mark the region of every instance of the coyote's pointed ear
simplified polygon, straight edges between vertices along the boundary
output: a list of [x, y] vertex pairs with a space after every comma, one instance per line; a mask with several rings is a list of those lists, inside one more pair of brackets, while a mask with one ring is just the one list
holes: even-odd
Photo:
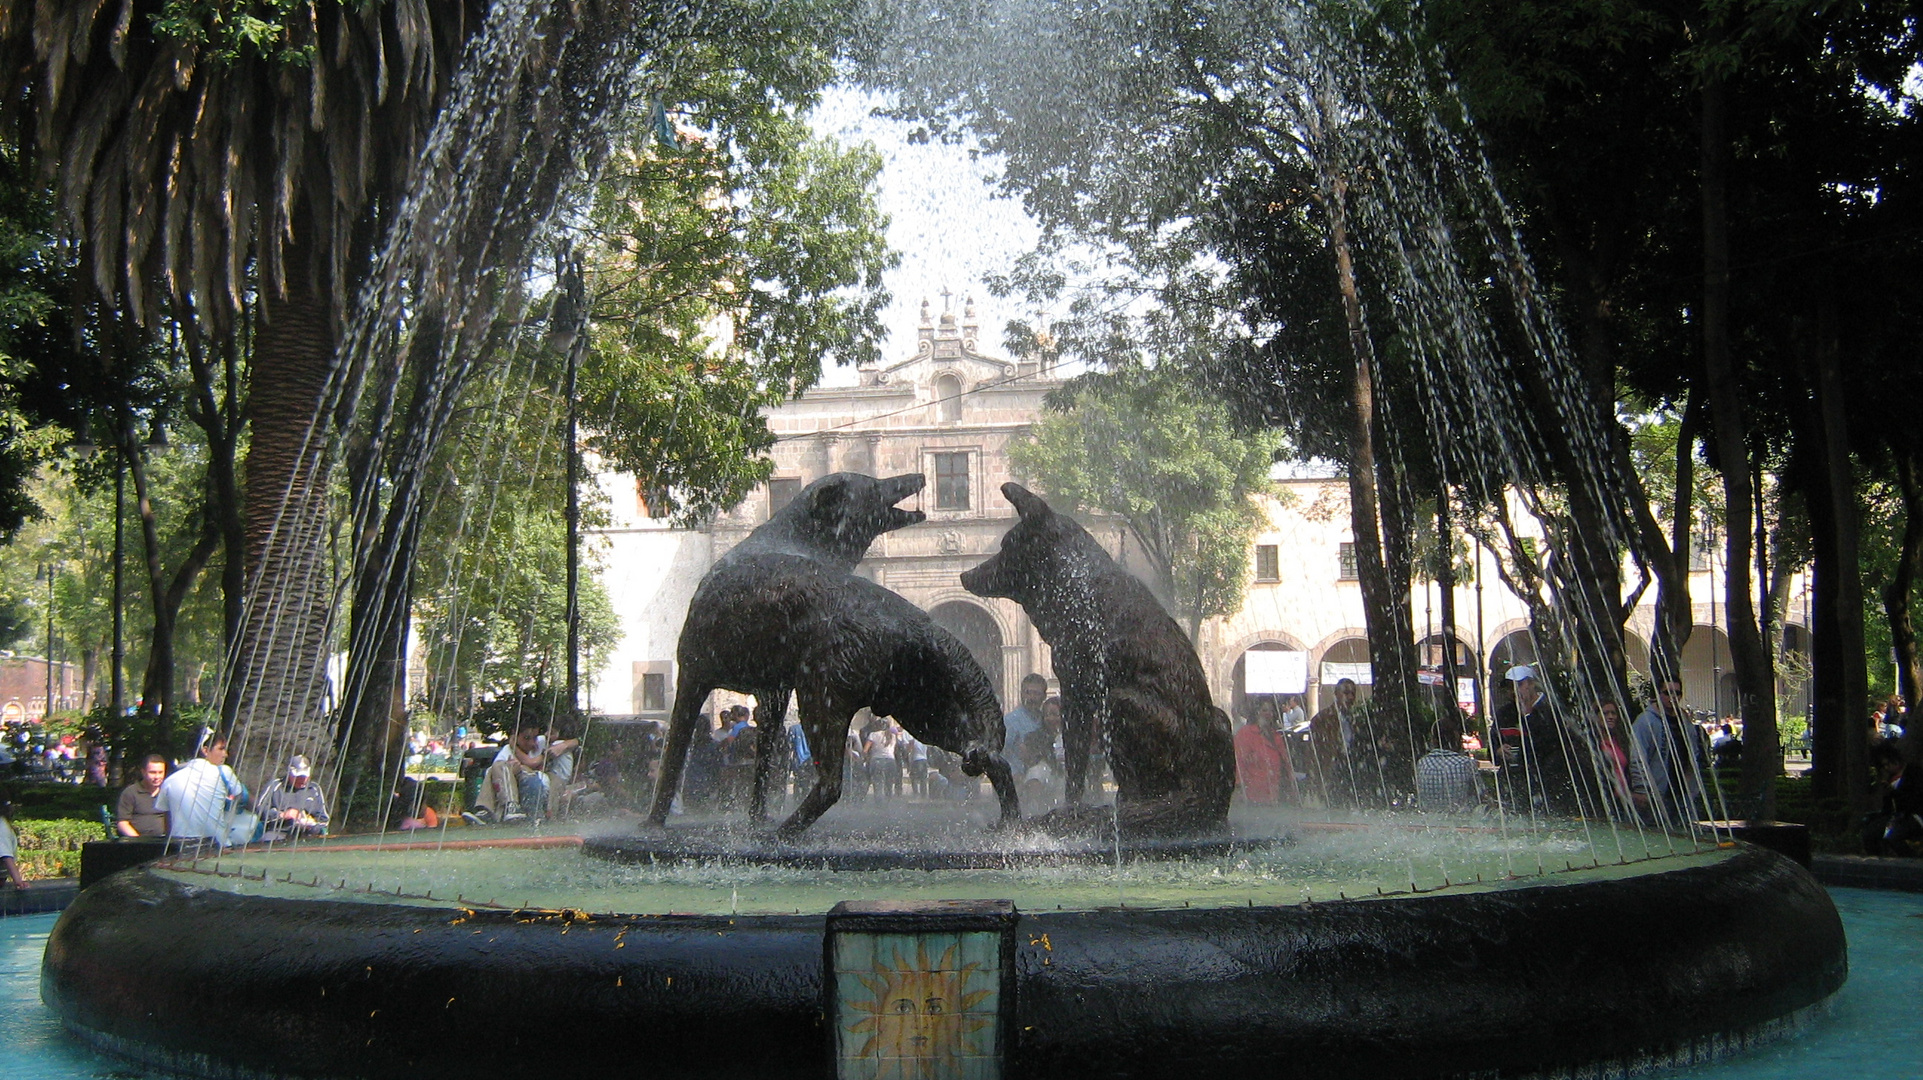
[[1002, 493], [1015, 508], [1022, 519], [1038, 518], [1045, 517], [1052, 512], [1047, 503], [1020, 485], [1013, 482], [1007, 482], [1001, 486]]

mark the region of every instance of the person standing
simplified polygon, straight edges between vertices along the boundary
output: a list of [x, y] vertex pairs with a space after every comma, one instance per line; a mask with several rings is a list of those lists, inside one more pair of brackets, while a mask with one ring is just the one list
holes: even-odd
[[903, 729], [897, 741], [897, 758], [905, 765], [907, 773], [908, 793], [917, 799], [926, 799], [928, 795], [928, 746]]
[[1047, 696], [1047, 679], [1040, 674], [1032, 672], [1024, 676], [1020, 685], [1019, 705], [1004, 716], [1005, 739], [1003, 753], [1013, 771], [1018, 775], [1035, 762], [1027, 761], [1024, 754], [1028, 734], [1041, 728], [1043, 706]]
[[1684, 711], [1682, 682], [1674, 678], [1659, 681], [1653, 699], [1632, 725], [1631, 789], [1643, 797], [1636, 801], [1657, 823], [1674, 825], [1692, 819], [1702, 800], [1702, 790], [1697, 775], [1693, 732], [1682, 730], [1689, 722]]
[[115, 820], [115, 831], [121, 837], [166, 837], [168, 830], [167, 815], [156, 808], [156, 802], [161, 788], [168, 774], [167, 761], [163, 755], [153, 753], [143, 760], [140, 780], [124, 788], [118, 799]]
[[0, 798], [0, 871], [4, 871], [5, 879], [18, 889], [26, 889], [26, 881], [18, 866], [17, 855], [18, 841], [11, 825], [11, 819], [13, 815], [13, 804], [4, 798]]
[[1273, 806], [1282, 802], [1286, 794], [1290, 803], [1295, 801], [1294, 771], [1287, 743], [1280, 730], [1273, 701], [1265, 698], [1257, 703], [1254, 717], [1236, 732], [1234, 742], [1238, 777], [1245, 801], [1253, 805]]
[[899, 797], [901, 793], [901, 770], [897, 754], [898, 730], [892, 718], [879, 718], [867, 733], [865, 753], [871, 786], [877, 799], [884, 797]]
[[1310, 719], [1310, 738], [1312, 751], [1311, 770], [1312, 783], [1326, 806], [1332, 808], [1353, 806], [1356, 786], [1352, 765], [1352, 752], [1362, 717], [1358, 707], [1359, 687], [1353, 679], [1343, 677], [1335, 684], [1332, 703]]
[[797, 795], [805, 795], [813, 781], [813, 760], [805, 732], [797, 716], [791, 714], [784, 723], [784, 731], [789, 743], [789, 763], [793, 788]]
[[249, 800], [247, 791], [228, 764], [228, 739], [223, 733], [208, 731], [204, 736], [195, 758], [166, 778], [155, 801], [155, 808], [168, 816], [169, 840], [187, 842], [213, 842], [223, 847], [234, 841], [229, 829]]

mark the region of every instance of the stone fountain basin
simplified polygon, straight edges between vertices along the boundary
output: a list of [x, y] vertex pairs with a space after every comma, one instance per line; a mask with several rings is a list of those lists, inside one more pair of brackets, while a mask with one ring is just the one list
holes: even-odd
[[[1699, 1059], [1791, 1028], [1844, 983], [1848, 966], [1841, 923], [1825, 891], [1797, 864], [1761, 848], [1727, 844], [1673, 857], [1375, 896], [1304, 902], [1283, 883], [1264, 896], [1233, 874], [1229, 887], [1122, 891], [1108, 904], [1084, 889], [1057, 910], [1040, 909], [1048, 891], [1013, 899], [1001, 1059], [983, 1068], [1010, 1077], [1209, 1077], [1254, 1070], [1267, 1077], [1438, 1077]], [[498, 907], [316, 886], [345, 861], [424, 855], [313, 849], [209, 868], [189, 864], [124, 871], [85, 891], [52, 932], [43, 969], [42, 996], [70, 1029], [94, 1045], [154, 1066], [202, 1076], [473, 1077], [526, 1066], [573, 1075], [829, 1078], [836, 1069], [823, 971], [830, 896], [862, 894], [870, 873], [824, 874], [809, 907], [794, 889], [748, 893], [696, 874], [688, 906], [714, 912], [597, 914], [559, 907]], [[935, 871], [920, 894], [980, 894], [1021, 879]], [[514, 857], [566, 866], [578, 850], [523, 846]]]

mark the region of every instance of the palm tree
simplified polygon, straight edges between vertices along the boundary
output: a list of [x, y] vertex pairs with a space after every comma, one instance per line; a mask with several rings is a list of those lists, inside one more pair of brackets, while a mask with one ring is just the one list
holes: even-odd
[[329, 472], [317, 426], [344, 317], [387, 216], [406, 187], [465, 44], [486, 13], [484, 0], [388, 0], [382, 3], [317, 2], [301, 5], [266, 46], [238, 45], [212, 21], [158, 33], [152, 20], [171, 11], [156, 0], [16, 0], [0, 4], [0, 103], [39, 162], [77, 243], [82, 275], [114, 317], [149, 331], [170, 316], [213, 338], [252, 335], [247, 405], [251, 434], [244, 489], [243, 551], [226, 553], [244, 564], [250, 597], [238, 626], [232, 619], [226, 723], [245, 726], [255, 715], [317, 714], [329, 604], [313, 573], [321, 562]]

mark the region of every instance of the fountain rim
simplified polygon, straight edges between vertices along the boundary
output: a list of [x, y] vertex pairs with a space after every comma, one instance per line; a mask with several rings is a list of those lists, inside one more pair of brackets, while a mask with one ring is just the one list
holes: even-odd
[[[1008, 1076], [1191, 1075], [1196, 1068], [1261, 1067], [1296, 1076], [1314, 1062], [1347, 1074], [1410, 1077], [1556, 1068], [1731, 1047], [1792, 1022], [1838, 989], [1848, 973], [1841, 923], [1825, 891], [1789, 859], [1741, 844], [1731, 853], [1629, 877], [1277, 906], [1019, 911], [1012, 919], [1018, 1035], [1009, 1052]], [[633, 1049], [608, 1030], [675, 1032], [657, 1045], [664, 1074], [825, 1077], [823, 1056], [801, 1051], [822, 1041], [824, 915], [592, 915], [577, 911], [458, 908], [245, 896], [146, 868], [119, 873], [82, 893], [51, 934], [42, 976], [43, 997], [68, 1027], [99, 1047], [173, 1070], [203, 1075], [284, 1075], [291, 1059], [315, 1076], [467, 1077], [501, 1051], [495, 1039], [482, 1048], [419, 1047], [421, 1025], [446, 1025], [451, 1007], [487, 986], [523, 1011], [528, 1028], [605, 1055], [609, 1069]], [[1543, 960], [1557, 950], [1582, 977]]]

